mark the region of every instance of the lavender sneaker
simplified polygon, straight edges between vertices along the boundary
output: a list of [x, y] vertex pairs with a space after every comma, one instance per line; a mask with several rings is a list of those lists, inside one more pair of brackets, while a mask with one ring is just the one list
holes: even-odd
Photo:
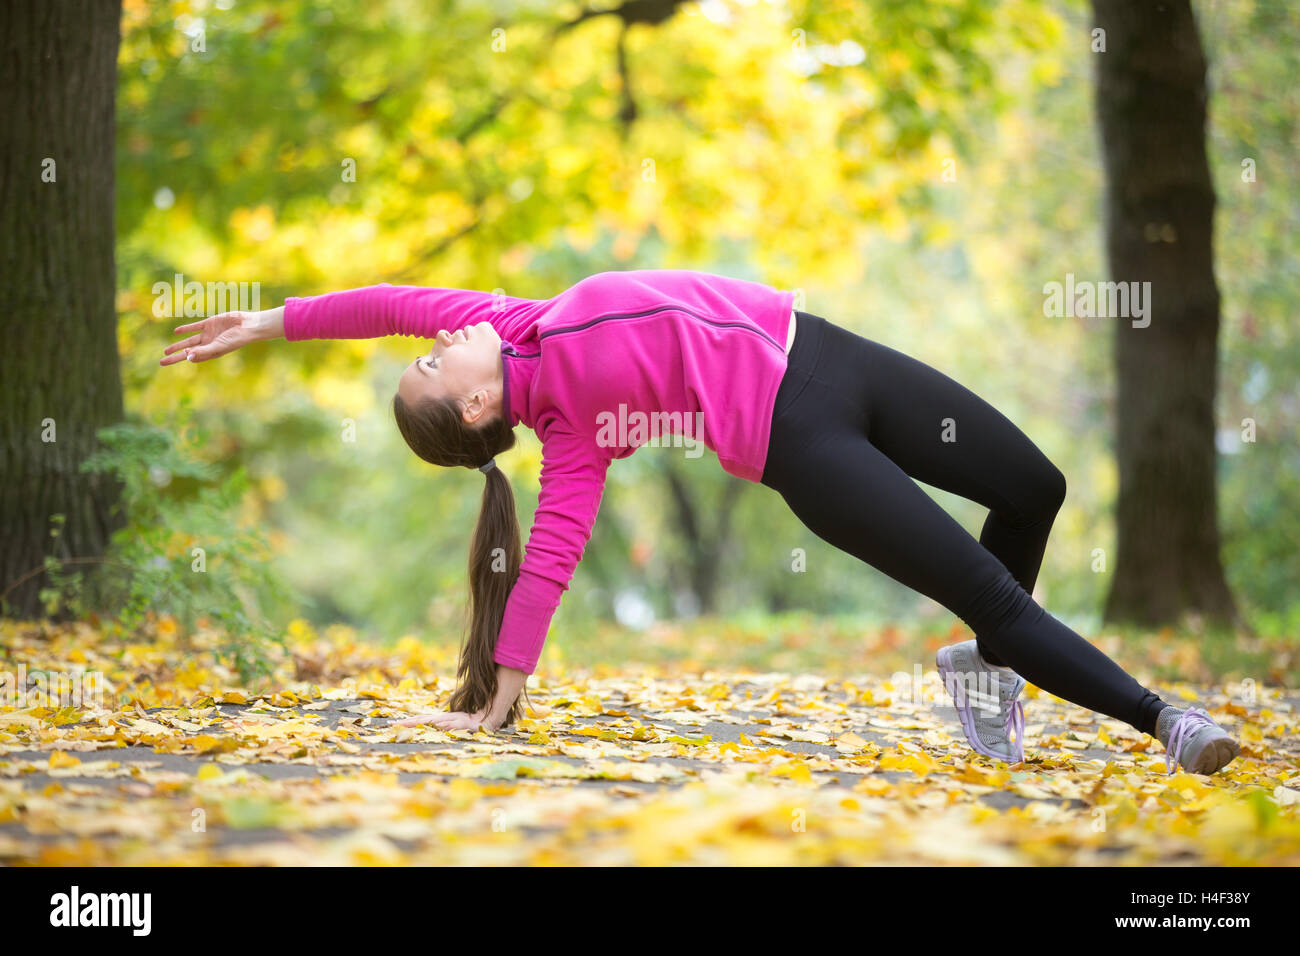
[[978, 653], [977, 642], [973, 639], [939, 649], [937, 657], [938, 672], [948, 692], [953, 698], [968, 743], [976, 752], [989, 757], [1014, 763], [1024, 760], [1024, 715], [1022, 703], [1017, 699], [1026, 682], [1013, 672], [988, 665]]
[[1239, 755], [1241, 746], [1202, 709], [1193, 707], [1184, 711], [1171, 705], [1160, 712], [1157, 723], [1157, 738], [1165, 744], [1167, 753], [1167, 772], [1172, 774], [1176, 765], [1189, 772], [1209, 775], [1224, 767]]

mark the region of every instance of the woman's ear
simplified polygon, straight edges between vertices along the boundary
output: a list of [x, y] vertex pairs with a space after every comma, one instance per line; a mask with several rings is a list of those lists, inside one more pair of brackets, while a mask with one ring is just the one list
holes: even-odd
[[503, 414], [503, 404], [502, 395], [499, 390], [494, 396], [492, 389], [485, 385], [478, 388], [460, 400], [463, 421], [468, 425], [472, 426], [495, 414]]
[[468, 425], [475, 426], [488, 410], [488, 393], [485, 388], [479, 388], [463, 399], [461, 412], [463, 421]]

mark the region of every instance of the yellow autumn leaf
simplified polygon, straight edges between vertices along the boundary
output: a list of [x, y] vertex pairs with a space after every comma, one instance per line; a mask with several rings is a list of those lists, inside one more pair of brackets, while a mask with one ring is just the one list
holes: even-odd
[[801, 761], [793, 761], [767, 769], [768, 776], [787, 777], [798, 782], [810, 784], [814, 782], [807, 765]]
[[208, 734], [199, 734], [184, 741], [198, 753], [205, 753], [215, 749], [224, 748], [229, 742], [228, 738], [221, 738]]
[[850, 731], [837, 737], [834, 742], [836, 748], [842, 751], [851, 753], [859, 751], [868, 745], [868, 741], [856, 734]]
[[878, 764], [882, 770], [904, 770], [913, 772], [923, 778], [934, 772], [940, 766], [937, 762], [923, 752], [913, 752], [897, 750], [883, 753]]

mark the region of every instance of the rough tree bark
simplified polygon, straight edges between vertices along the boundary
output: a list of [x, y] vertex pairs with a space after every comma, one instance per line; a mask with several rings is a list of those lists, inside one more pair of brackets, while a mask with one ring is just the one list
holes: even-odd
[[[114, 166], [116, 66], [119, 42], [120, 0], [8, 0], [0, 5], [0, 87], [4, 92], [6, 112], [0, 131], [0, 310], [6, 330], [0, 361], [0, 593], [50, 555], [100, 556], [118, 520], [112, 514], [120, 492], [115, 482], [79, 473], [80, 462], [97, 447], [96, 429], [123, 419], [123, 403], [116, 335], [114, 248]], [[26, 579], [6, 595], [7, 613], [29, 618], [40, 614], [38, 591], [48, 583], [43, 572]], [[62, 513], [67, 521], [55, 551], [49, 532], [52, 514]]]
[[1151, 283], [1149, 326], [1135, 328], [1129, 319], [1115, 318], [1114, 352], [1117, 369], [1118, 549], [1105, 620], [1153, 626], [1180, 624], [1188, 611], [1212, 622], [1242, 626], [1221, 565], [1216, 496], [1215, 402], [1220, 299], [1213, 270], [1213, 219], [1216, 200], [1204, 145], [1207, 107], [1206, 60], [1188, 0], [1093, 0], [1094, 27], [1104, 29], [1105, 51], [1096, 53], [1096, 105], [1106, 176], [1106, 246], [1112, 280]]

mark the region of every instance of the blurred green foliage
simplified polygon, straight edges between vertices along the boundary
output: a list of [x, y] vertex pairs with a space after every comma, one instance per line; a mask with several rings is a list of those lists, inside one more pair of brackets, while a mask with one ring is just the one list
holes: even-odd
[[54, 555], [46, 559], [53, 583], [41, 592], [50, 615], [65, 609], [80, 615], [112, 609], [110, 627], [129, 632], [170, 620], [178, 628], [180, 641], [188, 642], [200, 625], [213, 628], [220, 636], [214, 652], [248, 684], [270, 675], [275, 663], [268, 652], [272, 644], [283, 644], [283, 626], [274, 618], [293, 612], [301, 600], [270, 562], [270, 542], [256, 522], [243, 514], [250, 486], [245, 467], [238, 464], [225, 468], [203, 458], [208, 438], [192, 424], [192, 409], [183, 403], [175, 416], [176, 431], [133, 419], [98, 431], [102, 449], [82, 463], [81, 470], [112, 475], [121, 483], [125, 522], [115, 531], [101, 567], [68, 566]]

